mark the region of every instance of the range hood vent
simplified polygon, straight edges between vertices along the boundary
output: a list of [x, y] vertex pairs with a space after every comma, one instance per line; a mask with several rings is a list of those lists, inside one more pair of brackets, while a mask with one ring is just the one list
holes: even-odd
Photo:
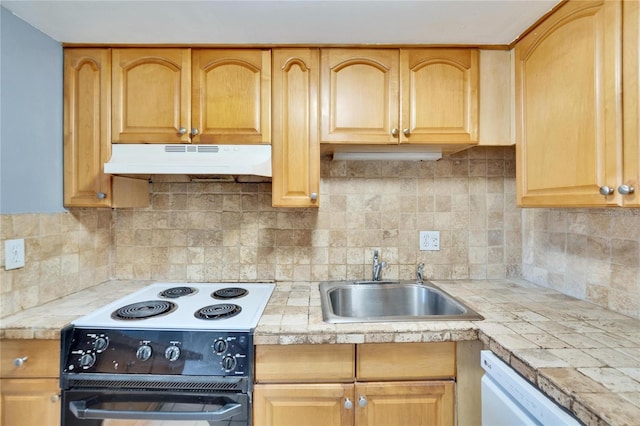
[[271, 145], [189, 145], [133, 144], [113, 144], [111, 158], [104, 166], [104, 173], [129, 175], [136, 174], [175, 174], [198, 175], [251, 175], [271, 177]]

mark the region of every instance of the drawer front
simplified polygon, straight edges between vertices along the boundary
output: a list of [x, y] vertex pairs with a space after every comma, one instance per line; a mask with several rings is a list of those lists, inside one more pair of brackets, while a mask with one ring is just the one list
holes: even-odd
[[356, 375], [357, 379], [362, 381], [375, 380], [415, 380], [453, 378], [456, 376], [456, 342], [438, 342], [436, 343], [395, 343], [361, 344], [357, 345], [357, 368]]
[[344, 344], [306, 345], [258, 345], [255, 352], [256, 358], [255, 371], [256, 383], [311, 382], [353, 382], [355, 372], [354, 362], [355, 352], [355, 345]]
[[[55, 378], [59, 376], [59, 361], [60, 345], [58, 340], [4, 340], [0, 341], [0, 377], [5, 378], [27, 378], [31, 377], [46, 378]], [[16, 365], [16, 360], [22, 360], [22, 365]]]

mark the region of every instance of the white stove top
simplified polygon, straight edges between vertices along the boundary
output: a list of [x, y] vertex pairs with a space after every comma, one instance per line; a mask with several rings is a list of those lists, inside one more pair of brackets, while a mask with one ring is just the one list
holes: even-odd
[[[157, 282], [115, 301], [71, 323], [78, 327], [113, 329], [197, 330], [252, 331], [256, 327], [276, 284], [266, 283], [168, 283]], [[214, 291], [231, 288], [246, 290], [246, 294], [239, 297], [224, 299], [218, 299], [211, 296]], [[160, 294], [165, 290], [178, 288], [185, 287], [192, 289], [193, 293], [178, 297], [168, 297]], [[124, 307], [128, 307], [124, 311], [132, 314], [133, 319], [120, 319], [111, 314]], [[147, 318], [139, 318], [156, 309], [162, 310], [167, 306], [172, 306], [172, 311]], [[232, 316], [212, 319], [208, 318], [229, 311], [233, 312]], [[199, 318], [194, 314], [205, 307], [205, 319]]]

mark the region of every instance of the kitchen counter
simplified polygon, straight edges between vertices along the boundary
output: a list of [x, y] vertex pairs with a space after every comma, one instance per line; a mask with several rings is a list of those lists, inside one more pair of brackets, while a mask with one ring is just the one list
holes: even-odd
[[[318, 283], [278, 283], [256, 330], [254, 340], [257, 345], [272, 344], [466, 341], [479, 339], [490, 349], [560, 404], [576, 414], [587, 425], [633, 425], [640, 419], [640, 321], [520, 280], [457, 280], [453, 281], [433, 281], [436, 285], [463, 301], [484, 316], [486, 320], [477, 322], [460, 321], [328, 324], [322, 321]], [[57, 339], [62, 327], [74, 319], [147, 285], [151, 281], [109, 281], [55, 301], [0, 319], [0, 339]]]

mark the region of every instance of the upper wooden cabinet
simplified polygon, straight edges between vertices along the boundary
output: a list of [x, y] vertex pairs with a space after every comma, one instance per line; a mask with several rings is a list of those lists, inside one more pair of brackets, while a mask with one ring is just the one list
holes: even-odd
[[110, 121], [111, 81], [110, 77], [111, 53], [109, 49], [93, 48], [65, 49], [64, 58], [64, 206], [69, 207], [143, 207], [148, 205], [148, 184], [147, 180], [112, 176], [103, 173], [103, 164], [109, 160], [111, 154]]
[[113, 84], [112, 139], [114, 143], [270, 143], [270, 132], [271, 56], [269, 50], [251, 49], [127, 48], [113, 49], [112, 80]]
[[427, 143], [453, 143], [476, 144], [478, 139], [478, 51], [474, 49], [350, 49], [333, 48], [322, 50], [321, 67], [321, 142], [367, 144]]
[[276, 207], [319, 207], [320, 155], [318, 133], [318, 109], [319, 49], [273, 49], [273, 128], [272, 153], [272, 204]]
[[[519, 42], [515, 49], [516, 75], [517, 159], [517, 198], [520, 206], [597, 206], [638, 205], [638, 194], [623, 195], [623, 183], [637, 189], [638, 177], [638, 111], [637, 107], [638, 87], [638, 19], [637, 2], [605, 1], [569, 1]], [[623, 6], [625, 23], [624, 41], [622, 35]], [[624, 114], [621, 81], [625, 92]], [[621, 66], [624, 42], [624, 73]]]

